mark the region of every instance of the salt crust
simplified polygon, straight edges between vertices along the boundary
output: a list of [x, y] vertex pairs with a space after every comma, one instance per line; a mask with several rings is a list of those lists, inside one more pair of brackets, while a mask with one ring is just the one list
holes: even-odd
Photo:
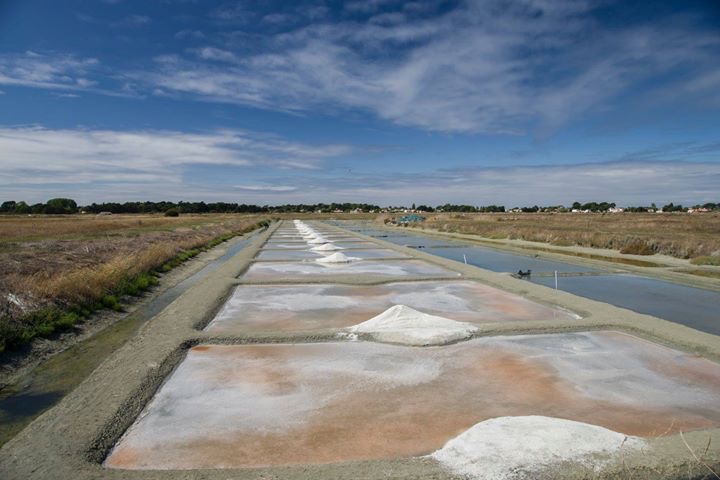
[[306, 241], [306, 243], [311, 244], [320, 244], [329, 243], [329, 240], [328, 240], [321, 236], [317, 236], [312, 239]]
[[317, 251], [328, 251], [339, 250], [343, 250], [343, 248], [336, 245], [332, 243], [324, 243], [326, 244], [316, 246], [311, 248], [310, 250]]

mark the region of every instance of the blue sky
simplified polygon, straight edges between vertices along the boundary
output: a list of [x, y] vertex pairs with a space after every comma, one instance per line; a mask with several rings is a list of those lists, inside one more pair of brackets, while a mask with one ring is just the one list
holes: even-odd
[[402, 2], [393, 0], [337, 1], [63, 0], [0, 0], [0, 199], [39, 201], [66, 195], [80, 202], [177, 199], [268, 204], [329, 201], [357, 201], [387, 204], [453, 203], [523, 205], [609, 200], [624, 204], [720, 202], [720, 6], [717, 1], [643, 2], [601, 0], [435, 1]]

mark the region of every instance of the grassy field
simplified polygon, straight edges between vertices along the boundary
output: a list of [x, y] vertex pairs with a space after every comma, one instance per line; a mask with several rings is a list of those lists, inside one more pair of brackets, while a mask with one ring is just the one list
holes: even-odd
[[156, 215], [132, 215], [88, 216], [74, 215], [70, 216], [0, 216], [0, 351], [23, 344], [37, 336], [48, 336], [58, 330], [70, 328], [96, 310], [102, 308], [121, 309], [122, 296], [137, 295], [157, 283], [157, 276], [214, 245], [257, 227], [266, 218], [255, 215], [185, 215], [173, 218]]
[[659, 253], [681, 258], [697, 258], [695, 264], [713, 264], [720, 254], [720, 213], [696, 214], [644, 214], [638, 213], [616, 214], [555, 214], [551, 213], [489, 214], [426, 214], [427, 219], [419, 228], [430, 228], [448, 232], [473, 234], [492, 239], [519, 239], [547, 243], [560, 246], [578, 246], [613, 249], [622, 253], [648, 255]]

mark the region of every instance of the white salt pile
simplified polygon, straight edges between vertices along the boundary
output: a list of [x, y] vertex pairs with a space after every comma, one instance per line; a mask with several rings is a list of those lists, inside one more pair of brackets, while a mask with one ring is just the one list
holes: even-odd
[[539, 416], [497, 417], [478, 423], [457, 437], [447, 442], [443, 448], [430, 455], [457, 474], [480, 480], [510, 480], [527, 478], [565, 462], [571, 462], [596, 471], [618, 456], [621, 451], [628, 452], [643, 447], [646, 443], [638, 437], [632, 437], [598, 426], [569, 420]]
[[476, 326], [466, 323], [456, 321], [442, 317], [427, 314], [403, 305], [396, 305], [369, 320], [349, 328], [348, 330], [354, 333], [365, 333], [371, 335], [374, 340], [416, 346], [441, 345], [468, 338], [477, 330]]
[[315, 260], [316, 262], [323, 263], [348, 263], [356, 260], [360, 260], [360, 258], [347, 256], [340, 252], [338, 252], [331, 255], [321, 258]]
[[316, 251], [325, 251], [342, 250], [343, 248], [336, 245], [332, 243], [324, 243], [326, 244], [316, 246], [311, 248], [311, 250]]

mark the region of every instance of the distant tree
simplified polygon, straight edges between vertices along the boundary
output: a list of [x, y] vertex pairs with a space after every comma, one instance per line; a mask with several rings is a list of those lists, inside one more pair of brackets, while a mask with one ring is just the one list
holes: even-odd
[[477, 211], [487, 213], [500, 213], [505, 212], [505, 207], [503, 206], [489, 205], [490, 206], [485, 206], [477, 207]]
[[0, 206], [0, 212], [5, 213], [14, 213], [15, 208], [17, 204], [17, 202], [13, 201], [4, 201]]
[[662, 211], [665, 212], [682, 212], [687, 210], [681, 205], [674, 205], [671, 201], [670, 203], [662, 207]]
[[77, 204], [74, 200], [67, 198], [55, 198], [48, 200], [43, 209], [42, 213], [51, 214], [70, 214], [77, 213]]
[[433, 212], [436, 210], [433, 207], [424, 205], [421, 205], [416, 208], [413, 209], [415, 210], [432, 213]]
[[19, 214], [28, 214], [32, 212], [31, 208], [27, 203], [23, 201], [20, 201], [16, 203], [13, 214], [14, 213]]
[[174, 208], [170, 208], [164, 212], [164, 216], [169, 217], [177, 217], [179, 216], [179, 212], [178, 209]]
[[448, 204], [437, 206], [435, 210], [440, 210], [446, 212], [476, 212], [478, 211], [477, 207], [470, 205], [454, 205], [448, 203]]

